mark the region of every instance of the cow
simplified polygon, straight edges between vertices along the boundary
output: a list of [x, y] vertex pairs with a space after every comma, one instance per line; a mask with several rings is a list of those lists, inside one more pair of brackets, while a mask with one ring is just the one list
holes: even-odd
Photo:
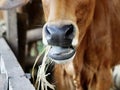
[[56, 62], [54, 69], [54, 76], [56, 88], [58, 90], [110, 90], [110, 88], [113, 84], [111, 69], [112, 68], [120, 62], [120, 8], [120, 0], [42, 0], [45, 18], [46, 23], [43, 28], [43, 43], [47, 46], [51, 46], [51, 47], [48, 53], [48, 57], [53, 61]]
[[[119, 7], [120, 1], [118, 0], [109, 0], [111, 1], [105, 0], [74, 0], [76, 1], [70, 0], [42, 0], [45, 16], [46, 23], [43, 29], [43, 42], [46, 46], [50, 45], [51, 47], [50, 51], [49, 52], [48, 57], [56, 63], [54, 71], [54, 77], [57, 90], [109, 90], [112, 85], [112, 78], [110, 69], [116, 65], [119, 64], [120, 54], [119, 56], [120, 46], [119, 34], [120, 18], [120, 5]], [[29, 1], [27, 0], [1, 0], [0, 3], [0, 9], [10, 9], [19, 6], [23, 5]]]

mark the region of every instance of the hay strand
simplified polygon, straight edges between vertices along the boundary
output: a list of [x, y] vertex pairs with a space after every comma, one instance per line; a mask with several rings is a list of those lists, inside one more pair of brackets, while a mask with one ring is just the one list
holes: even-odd
[[35, 77], [34, 71], [35, 73], [35, 67], [38, 61], [41, 56], [45, 51], [47, 49], [44, 48], [41, 53], [40, 52], [36, 59], [32, 68], [32, 78], [34, 83], [35, 80], [34, 75]]
[[[50, 73], [46, 73], [49, 66], [53, 62], [47, 58], [48, 52], [51, 47], [50, 46], [47, 47], [47, 46], [45, 50], [44, 49], [42, 53], [44, 53], [45, 52], [45, 54], [43, 58], [42, 64], [39, 66], [39, 68], [38, 68], [38, 72], [37, 72], [37, 79], [36, 79], [35, 86], [37, 90], [39, 90], [41, 86], [41, 90], [48, 90], [47, 88], [49, 87], [49, 88], [51, 88], [52, 90], [55, 90], [55, 86], [51, 84], [47, 81], [46, 77], [51, 74]], [[38, 57], [37, 57], [32, 69], [34, 71], [35, 65], [36, 65], [36, 63], [37, 63], [39, 58], [40, 58], [41, 54], [38, 55]], [[32, 76], [34, 80], [34, 72], [32, 72]], [[46, 52], [45, 51], [46, 51]]]

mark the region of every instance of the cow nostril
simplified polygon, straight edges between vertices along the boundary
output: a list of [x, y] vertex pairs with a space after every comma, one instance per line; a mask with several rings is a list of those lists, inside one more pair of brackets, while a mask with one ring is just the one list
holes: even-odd
[[65, 46], [70, 46], [74, 37], [74, 31], [75, 33], [74, 26], [70, 24], [70, 25], [59, 26], [53, 25], [47, 25], [44, 30], [45, 30], [45, 37], [49, 45], [62, 46], [67, 47]]
[[51, 34], [51, 29], [48, 27], [46, 27], [45, 31], [46, 35], [50, 36]]
[[73, 25], [70, 25], [68, 28], [67, 30], [66, 28], [65, 37], [68, 37], [73, 36], [74, 32], [74, 28]]

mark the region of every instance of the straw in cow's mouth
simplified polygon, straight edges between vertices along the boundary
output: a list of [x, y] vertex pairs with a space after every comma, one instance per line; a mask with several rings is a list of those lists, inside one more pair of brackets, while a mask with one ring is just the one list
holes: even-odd
[[[52, 61], [47, 58], [48, 53], [50, 48], [50, 46], [49, 46], [45, 49], [44, 49], [42, 53], [46, 52], [45, 53], [45, 54], [41, 65], [39, 66], [37, 74], [37, 78], [35, 84], [36, 89], [39, 90], [41, 86], [41, 90], [49, 90], [47, 89], [49, 86], [50, 89], [55, 90], [55, 86], [49, 83], [46, 78], [49, 74], [50, 76], [50, 73], [45, 74], [47, 73], [46, 72], [49, 66], [52, 62]], [[34, 81], [34, 69], [37, 62], [41, 55], [42, 54], [39, 54], [33, 66], [32, 71], [32, 75]]]

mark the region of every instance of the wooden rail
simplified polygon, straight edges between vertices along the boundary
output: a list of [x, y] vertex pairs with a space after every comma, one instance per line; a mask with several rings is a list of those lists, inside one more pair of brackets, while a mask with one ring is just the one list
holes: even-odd
[[42, 28], [35, 28], [37, 29], [28, 30], [27, 32], [26, 39], [26, 43], [34, 41], [42, 40]]
[[[32, 24], [29, 23], [28, 25], [28, 19], [30, 19], [29, 21], [35, 21], [33, 19], [30, 19], [30, 17], [32, 17], [33, 15], [31, 16], [31, 15], [27, 15], [30, 14], [30, 13], [28, 9], [31, 9], [31, 7], [28, 6], [30, 6], [33, 5], [33, 7], [32, 8], [35, 8], [36, 9], [37, 7], [41, 9], [38, 9], [34, 11], [38, 13], [39, 10], [41, 10], [41, 11], [39, 12], [41, 18], [37, 20], [40, 21], [40, 24], [43, 24], [43, 21], [41, 21], [43, 16], [42, 14], [43, 14], [43, 10], [42, 11], [41, 0], [39, 2], [40, 3], [40, 7], [37, 0], [36, 0], [35, 1], [33, 0], [33, 2], [31, 3], [31, 2], [28, 1], [31, 1], [31, 0], [1, 0], [1, 2], [0, 2], [0, 10], [4, 10], [4, 20], [5, 20], [5, 25], [6, 25], [6, 31], [4, 36], [6, 39], [10, 47], [17, 58], [17, 60], [18, 60], [23, 69], [25, 70], [26, 67], [25, 65], [27, 64], [25, 62], [27, 62], [25, 61], [26, 60], [26, 55], [28, 55], [26, 53], [27, 52], [27, 49], [26, 46], [27, 46], [27, 44], [31, 43], [32, 42], [33, 43], [33, 42], [36, 42], [37, 40], [41, 40], [42, 37], [42, 28], [40, 27], [41, 25], [39, 27], [38, 26], [34, 27], [33, 28], [31, 27]], [[27, 2], [29, 2], [28, 5], [25, 6], [24, 5], [27, 4]], [[24, 6], [23, 8], [22, 6]], [[35, 4], [37, 4], [35, 5]], [[36, 7], [36, 6], [38, 6]], [[24, 10], [24, 9], [26, 9]], [[36, 16], [36, 14], [35, 15]], [[38, 25], [38, 23], [37, 24]], [[36, 2], [37, 1], [37, 2]], [[33, 3], [33, 4], [32, 3]], [[35, 7], [34, 6], [35, 6]], [[29, 16], [30, 16], [30, 17]], [[37, 17], [36, 17], [37, 18]], [[35, 19], [35, 18], [34, 18]], [[35, 22], [36, 23], [36, 22]], [[34, 24], [34, 23], [33, 23]], [[30, 24], [30, 25], [29, 25]], [[33, 25], [34, 26], [34, 25]], [[30, 29], [30, 30], [29, 30]], [[33, 63], [32, 64], [33, 64]]]
[[1, 1], [0, 4], [0, 10], [3, 9], [1, 10], [5, 9], [9, 9], [19, 7], [17, 6], [22, 6], [28, 2], [30, 0], [0, 0]]
[[35, 90], [35, 89], [29, 80], [30, 79], [27, 79], [25, 74], [18, 62], [16, 58], [6, 42], [3, 38], [0, 38], [0, 90]]

